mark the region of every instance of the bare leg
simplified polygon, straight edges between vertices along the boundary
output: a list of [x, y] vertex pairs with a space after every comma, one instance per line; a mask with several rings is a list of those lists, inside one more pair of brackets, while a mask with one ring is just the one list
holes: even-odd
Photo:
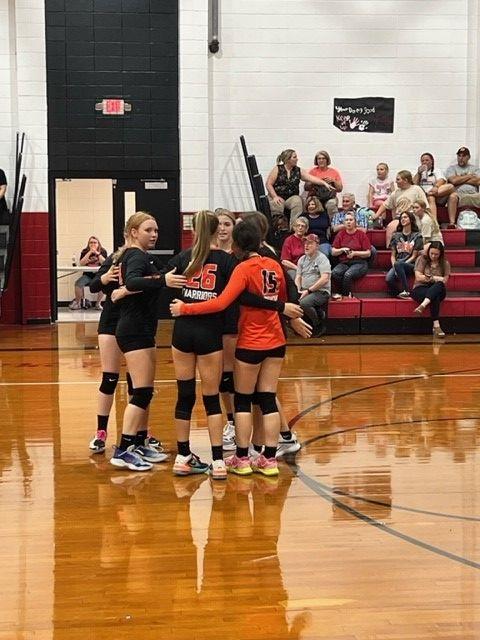
[[[131, 376], [134, 388], [153, 387], [154, 380], [155, 360], [155, 348], [149, 348], [128, 352], [125, 355], [128, 369]], [[141, 429], [145, 422], [145, 411], [139, 407], [129, 403], [126, 408], [123, 419], [122, 433], [126, 435], [136, 435], [137, 431]]]
[[456, 220], [458, 207], [459, 197], [457, 192], [452, 192], [448, 197], [447, 205], [448, 207], [449, 224], [454, 225], [456, 224]]
[[[202, 385], [202, 391], [203, 395], [209, 396], [218, 394], [220, 380], [221, 378], [223, 364], [222, 351], [218, 351], [207, 355], [197, 356], [197, 360], [198, 368]], [[213, 446], [222, 446], [223, 422], [222, 413], [207, 415], [207, 422], [211, 444]]]

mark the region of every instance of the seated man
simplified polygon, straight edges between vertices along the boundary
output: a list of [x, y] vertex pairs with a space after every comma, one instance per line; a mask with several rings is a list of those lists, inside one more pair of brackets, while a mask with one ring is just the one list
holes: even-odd
[[317, 234], [308, 234], [305, 239], [304, 249], [306, 253], [298, 260], [295, 283], [300, 293], [299, 303], [308, 319], [312, 322], [312, 337], [318, 337], [325, 332], [324, 320], [326, 315], [325, 311], [330, 295], [331, 287], [330, 282], [331, 268], [329, 260], [319, 249], [319, 240]]
[[364, 231], [368, 230], [368, 214], [367, 209], [356, 204], [355, 199], [355, 195], [352, 193], [344, 193], [342, 196], [342, 208], [332, 217], [332, 230], [334, 234], [338, 233], [340, 230], [345, 228], [344, 220], [346, 213], [350, 212], [354, 214], [357, 228]]
[[455, 191], [449, 195], [447, 203], [448, 209], [449, 223], [448, 228], [456, 228], [456, 222], [458, 206], [469, 206], [480, 207], [480, 195], [479, 191], [480, 179], [480, 169], [474, 165], [470, 164], [470, 153], [469, 149], [465, 147], [461, 147], [457, 152], [457, 164], [449, 166], [445, 174], [449, 183], [455, 187]]
[[7, 188], [7, 180], [4, 171], [0, 168], [0, 224], [9, 224], [9, 213], [8, 208], [5, 197]]

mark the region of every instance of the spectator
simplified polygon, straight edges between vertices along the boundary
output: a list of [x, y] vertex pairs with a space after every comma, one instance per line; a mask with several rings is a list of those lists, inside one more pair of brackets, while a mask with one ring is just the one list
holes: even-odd
[[319, 249], [319, 241], [316, 234], [311, 233], [305, 237], [305, 254], [298, 260], [297, 273], [295, 279], [295, 283], [300, 293], [299, 303], [305, 314], [312, 322], [312, 336], [317, 337], [325, 332], [325, 326], [323, 322], [326, 316], [326, 309], [330, 295], [331, 289], [330, 279], [331, 275], [331, 268], [329, 260]]
[[9, 212], [8, 207], [6, 201], [7, 179], [4, 171], [0, 168], [0, 224], [9, 224]]
[[451, 270], [449, 262], [444, 258], [444, 247], [439, 241], [432, 241], [426, 255], [421, 255], [417, 260], [415, 266], [415, 282], [411, 296], [415, 301], [420, 303], [413, 312], [420, 315], [430, 306], [430, 312], [433, 322], [433, 333], [434, 337], [444, 338], [445, 334], [441, 328], [439, 321], [440, 304], [446, 298], [446, 287], [450, 274]]
[[332, 248], [332, 255], [339, 258], [339, 263], [334, 268], [332, 272], [332, 279], [341, 293], [337, 293], [332, 296], [333, 299], [340, 299], [344, 296], [351, 296], [352, 283], [366, 274], [368, 270], [368, 260], [371, 254], [371, 245], [367, 235], [364, 231], [357, 229], [355, 217], [353, 213], [347, 212], [344, 219], [345, 228], [339, 231], [334, 240]]
[[287, 237], [284, 242], [281, 253], [281, 263], [288, 271], [290, 276], [295, 280], [298, 260], [304, 255], [304, 249], [305, 237], [308, 231], [309, 227], [308, 221], [305, 217], [301, 216], [295, 222], [293, 227], [294, 233]]
[[[390, 295], [404, 299], [410, 297], [408, 282], [408, 277], [414, 274], [415, 262], [419, 254], [423, 247], [422, 237], [418, 229], [413, 213], [407, 212], [403, 212], [400, 216], [397, 226], [397, 230], [393, 235], [390, 243], [392, 268], [387, 272], [386, 279]], [[400, 280], [401, 286], [400, 293], [397, 286], [397, 279]]]
[[396, 177], [397, 190], [390, 195], [385, 203], [381, 205], [373, 217], [374, 220], [384, 218], [386, 214], [387, 209], [392, 211], [392, 220], [388, 225], [386, 231], [386, 247], [389, 247], [392, 236], [398, 225], [398, 220], [401, 214], [410, 210], [414, 202], [421, 201], [426, 204], [427, 211], [429, 211], [429, 205], [425, 193], [421, 187], [413, 184], [413, 178], [410, 171], [404, 170], [399, 172]]
[[306, 217], [309, 223], [309, 232], [315, 234], [318, 238], [320, 251], [328, 257], [331, 251], [330, 239], [331, 229], [331, 224], [330, 217], [325, 211], [319, 199], [315, 196], [311, 196], [307, 198], [306, 207]]
[[343, 190], [343, 185], [340, 173], [334, 168], [330, 166], [331, 160], [329, 152], [322, 150], [318, 151], [314, 159], [314, 166], [309, 173], [327, 183], [328, 188], [323, 185], [316, 186], [310, 182], [305, 182], [305, 189], [309, 195], [315, 195], [320, 201], [330, 217], [330, 218], [338, 211], [337, 204], [337, 194]]
[[296, 152], [292, 149], [288, 149], [283, 151], [277, 158], [277, 163], [270, 173], [267, 179], [266, 184], [272, 216], [283, 213], [286, 209], [289, 213], [289, 220], [291, 229], [296, 219], [303, 212], [303, 202], [299, 194], [299, 186], [300, 180], [323, 186], [328, 189], [331, 189], [329, 183], [317, 177], [310, 174], [298, 166], [298, 158]]
[[418, 222], [417, 226], [418, 226], [423, 239], [424, 253], [427, 253], [429, 242], [436, 241], [443, 243], [443, 238], [437, 220], [431, 217], [426, 210], [424, 202], [415, 202], [412, 207], [412, 211]]
[[448, 197], [454, 190], [453, 185], [447, 183], [447, 181], [441, 170], [435, 168], [433, 155], [429, 153], [423, 153], [420, 158], [421, 163], [413, 179], [414, 184], [419, 185], [424, 191], [427, 196], [432, 218], [437, 219], [437, 203], [442, 206], [446, 204]]
[[271, 243], [275, 250], [280, 254], [284, 243], [286, 239], [290, 234], [290, 230], [288, 220], [284, 214], [272, 216], [271, 232], [270, 239], [271, 239]]
[[389, 168], [387, 163], [381, 162], [376, 166], [376, 177], [370, 180], [369, 185], [368, 195], [367, 197], [368, 207], [376, 211], [387, 199], [394, 190], [395, 188], [393, 181], [388, 178], [389, 172]]
[[448, 228], [456, 228], [456, 222], [458, 206], [471, 206], [480, 207], [480, 195], [479, 191], [480, 177], [480, 169], [474, 165], [470, 164], [470, 153], [469, 149], [465, 147], [461, 147], [457, 152], [457, 164], [449, 166], [445, 174], [449, 183], [456, 189], [448, 197], [448, 209], [449, 223]]
[[[107, 252], [101, 245], [99, 239], [92, 235], [88, 240], [87, 246], [81, 251], [80, 258], [80, 266], [100, 267], [107, 257]], [[82, 308], [82, 301], [84, 297], [84, 287], [89, 285], [95, 276], [95, 272], [84, 272], [80, 278], [75, 281], [75, 298], [68, 307], [72, 310], [78, 310]], [[95, 308], [101, 310], [101, 302], [104, 292], [100, 292], [97, 297]]]
[[346, 227], [344, 221], [347, 213], [353, 213], [354, 215], [357, 229], [367, 232], [369, 221], [368, 210], [364, 207], [357, 205], [355, 201], [355, 195], [352, 193], [344, 193], [342, 196], [342, 208], [333, 216], [332, 223], [332, 232], [335, 234]]

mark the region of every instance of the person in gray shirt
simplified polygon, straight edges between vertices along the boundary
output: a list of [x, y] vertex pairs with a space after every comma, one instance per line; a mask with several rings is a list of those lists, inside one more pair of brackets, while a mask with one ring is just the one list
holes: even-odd
[[312, 322], [312, 336], [317, 337], [325, 333], [325, 325], [326, 309], [331, 291], [331, 266], [329, 260], [319, 249], [319, 242], [317, 234], [308, 234], [305, 239], [305, 255], [300, 258], [297, 264], [297, 272], [295, 283], [300, 293], [299, 303], [304, 311], [305, 315]]
[[449, 223], [448, 228], [456, 228], [456, 222], [458, 206], [469, 206], [480, 207], [480, 195], [479, 191], [480, 179], [480, 169], [474, 165], [470, 163], [470, 153], [469, 149], [465, 147], [460, 147], [457, 152], [457, 165], [452, 165], [446, 170], [445, 175], [449, 183], [455, 187], [455, 191], [448, 196], [448, 207]]

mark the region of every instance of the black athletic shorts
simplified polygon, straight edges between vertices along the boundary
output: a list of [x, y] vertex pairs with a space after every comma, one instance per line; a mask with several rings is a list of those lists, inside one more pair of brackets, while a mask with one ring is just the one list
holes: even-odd
[[223, 350], [222, 334], [223, 324], [222, 320], [186, 317], [181, 317], [176, 319], [174, 326], [172, 338], [172, 346], [185, 353], [193, 353], [197, 355], [206, 355]]
[[273, 349], [265, 350], [256, 350], [240, 348], [237, 347], [235, 351], [235, 358], [240, 361], [250, 364], [255, 365], [261, 364], [266, 358], [285, 358], [286, 346], [284, 345]]
[[118, 305], [115, 307], [108, 297], [103, 304], [103, 309], [101, 313], [97, 332], [98, 334], [115, 335], [117, 326], [120, 316], [120, 310]]
[[129, 335], [123, 336], [116, 336], [118, 345], [123, 354], [125, 353], [137, 350], [147, 349], [155, 347], [155, 340], [153, 336], [145, 335]]

